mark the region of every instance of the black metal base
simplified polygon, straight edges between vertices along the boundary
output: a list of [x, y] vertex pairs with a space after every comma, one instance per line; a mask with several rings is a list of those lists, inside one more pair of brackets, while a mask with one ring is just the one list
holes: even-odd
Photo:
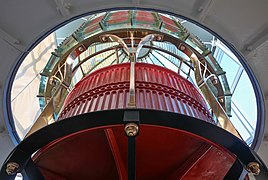
[[[256, 176], [256, 179], [268, 179], [268, 171], [265, 165], [255, 152], [242, 141], [233, 135], [222, 129], [214, 125], [195, 118], [175, 113], [154, 110], [134, 109], [121, 109], [119, 110], [113, 110], [101, 111], [84, 114], [66, 119], [52, 124], [45, 127], [36, 132], [21, 142], [10, 154], [4, 163], [1, 169], [0, 176], [0, 180], [14, 179], [16, 175], [8, 175], [6, 172], [7, 163], [12, 162], [17, 162], [20, 166], [19, 172], [26, 170], [27, 174], [31, 171], [35, 171], [39, 169], [33, 167], [29, 168], [29, 164], [32, 166], [34, 164], [29, 162], [32, 154], [45, 145], [58, 138], [83, 130], [87, 129], [113, 125], [125, 124], [124, 120], [124, 116], [126, 112], [134, 111], [139, 112], [139, 116], [140, 124], [154, 125], [168, 127], [186, 131], [188, 132], [204, 138], [211, 144], [224, 147], [237, 156], [238, 161], [235, 166], [244, 168], [251, 162], [257, 162], [260, 166], [260, 174]], [[231, 173], [235, 171], [231, 167]], [[240, 173], [242, 171], [238, 170], [236, 172]], [[36, 175], [40, 175], [37, 171]], [[31, 179], [30, 175], [28, 179]]]

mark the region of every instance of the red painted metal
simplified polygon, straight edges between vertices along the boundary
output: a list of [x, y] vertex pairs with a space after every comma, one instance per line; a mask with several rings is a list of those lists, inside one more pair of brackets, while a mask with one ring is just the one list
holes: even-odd
[[[136, 163], [137, 165], [137, 179], [141, 180], [154, 179], [167, 179], [171, 180], [184, 179], [206, 179], [211, 180], [218, 179], [222, 179], [235, 161], [235, 156], [231, 154], [226, 150], [216, 145], [212, 144], [201, 137], [182, 131], [175, 129], [157, 126], [141, 125], [136, 147], [137, 155]], [[125, 134], [123, 125], [107, 127], [97, 128], [80, 132], [58, 139], [44, 147], [33, 157], [34, 161], [46, 178], [47, 179], [118, 179], [127, 180], [127, 138]], [[136, 101], [137, 108], [155, 109], [180, 113], [213, 123], [205, 102], [196, 88], [192, 84], [182, 77], [174, 72], [159, 66], [141, 63], [137, 63], [135, 66], [136, 75], [135, 79]], [[94, 72], [83, 79], [77, 84], [67, 97], [60, 119], [64, 120], [65, 118], [89, 112], [110, 109], [126, 108], [129, 96], [129, 69], [130, 65], [126, 63], [103, 68]]]
[[117, 169], [120, 179], [127, 179], [127, 176], [126, 165], [123, 160], [122, 158], [122, 154], [120, 153], [120, 149], [119, 149], [117, 140], [115, 136], [112, 128], [108, 128], [104, 130], [106, 131], [105, 132], [107, 137], [108, 143], [109, 141], [110, 148], [112, 152]]
[[144, 24], [148, 23], [147, 24], [149, 23], [154, 24], [157, 20], [153, 13], [149, 11], [136, 11], [136, 17], [135, 15], [136, 20], [136, 24], [137, 22], [139, 23]]
[[101, 20], [102, 20], [104, 16], [103, 15], [101, 16], [96, 18], [92, 20], [85, 25], [86, 26], [84, 30], [83, 29], [83, 34], [88, 34], [94, 31], [95, 31], [95, 30], [100, 28], [99, 24]]
[[[200, 178], [200, 174], [202, 174], [202, 179], [222, 179], [228, 171], [234, 162], [232, 159], [231, 155], [228, 155], [228, 153], [224, 153], [216, 148], [214, 147], [210, 147], [210, 149], [199, 158], [188, 170], [183, 176], [182, 179], [187, 180], [198, 179]], [[216, 160], [214, 159], [217, 158]]]
[[178, 33], [178, 27], [175, 21], [171, 19], [166, 17], [167, 16], [161, 15], [160, 16], [163, 23], [163, 26], [168, 30], [171, 32], [176, 33]]
[[[235, 157], [229, 154], [223, 149], [214, 147], [196, 136], [177, 130], [163, 127], [142, 125], [140, 128], [140, 134], [137, 138], [137, 179], [141, 180], [154, 179], [167, 179], [171, 180], [184, 179], [209, 179], [207, 180], [221, 179], [228, 171], [235, 159]], [[111, 173], [111, 176], [107, 179], [127, 179], [124, 172], [127, 167], [127, 138], [124, 132], [123, 126], [112, 126], [108, 131], [112, 130], [112, 142], [113, 146], [103, 136], [107, 133], [106, 128], [100, 128], [85, 131], [68, 136], [46, 146], [33, 158], [35, 162], [47, 179], [55, 177], [53, 174], [46, 174], [47, 171], [55, 173], [58, 176], [68, 179], [103, 179]], [[116, 146], [113, 144], [116, 140]], [[113, 154], [113, 159], [110, 158]]]
[[[113, 155], [110, 148], [105, 132], [102, 130], [96, 130], [89, 133], [82, 133], [71, 136], [66, 137], [66, 138], [51, 144], [51, 148], [44, 150], [41, 154], [40, 152], [33, 158], [37, 166], [46, 177], [46, 179], [57, 179], [53, 174], [56, 174], [56, 175], [65, 179], [88, 179], [90, 176], [90, 179], [119, 179]], [[47, 172], [51, 172], [52, 174], [48, 174]]]
[[107, 24], [112, 25], [116, 25], [124, 23], [125, 25], [129, 25], [131, 24], [130, 20], [131, 16], [130, 15], [130, 11], [126, 11], [128, 10], [124, 11], [116, 12], [109, 14], [109, 18], [107, 22]]
[[[180, 113], [207, 121], [213, 123], [205, 102], [204, 100], [196, 88], [187, 80], [181, 76], [170, 70], [159, 66], [142, 63], [138, 63], [135, 65], [136, 75], [136, 103], [137, 108], [151, 109], [155, 109]], [[84, 113], [102, 110], [113, 109], [119, 109], [126, 108], [129, 99], [129, 63], [106, 67], [94, 72], [79, 82], [67, 97], [60, 119], [62, 119]]]

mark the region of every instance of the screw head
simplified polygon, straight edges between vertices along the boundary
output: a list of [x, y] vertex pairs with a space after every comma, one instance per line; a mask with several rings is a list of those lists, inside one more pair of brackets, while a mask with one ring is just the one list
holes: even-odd
[[161, 41], [162, 39], [162, 37], [161, 36], [157, 36], [156, 40], [157, 38], [157, 41]]
[[57, 85], [57, 80], [52, 76], [51, 78], [50, 76], [49, 83], [50, 85], [55, 86]]
[[19, 170], [19, 164], [18, 164], [14, 162], [9, 162], [7, 165], [6, 169], [6, 173], [9, 175], [13, 175], [17, 173]]
[[250, 162], [247, 166], [247, 171], [253, 174], [254, 175], [259, 175], [260, 171], [260, 167], [258, 163], [256, 162]]
[[212, 79], [212, 83], [215, 85], [218, 84], [218, 80], [217, 77], [213, 77]]
[[181, 46], [180, 49], [180, 50], [184, 51], [185, 50], [185, 46]]
[[80, 52], [83, 52], [84, 48], [80, 46], [78, 49]]
[[221, 97], [218, 99], [220, 103], [223, 103], [224, 101], [225, 100]]
[[107, 41], [107, 37], [106, 36], [102, 36], [101, 38], [103, 42], [106, 42]]
[[126, 134], [128, 135], [126, 136], [132, 136], [130, 137], [136, 136], [139, 131], [139, 128], [137, 124], [133, 123], [129, 123], [127, 124], [126, 124], [124, 129]]

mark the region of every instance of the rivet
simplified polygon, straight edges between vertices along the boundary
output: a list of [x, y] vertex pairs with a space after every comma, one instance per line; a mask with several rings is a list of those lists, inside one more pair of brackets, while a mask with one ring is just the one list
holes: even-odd
[[19, 170], [19, 164], [18, 164], [14, 162], [9, 162], [7, 165], [6, 169], [6, 173], [9, 175], [13, 175], [17, 173]]
[[84, 48], [80, 46], [78, 49], [80, 52], [83, 52]]
[[224, 102], [223, 98], [219, 98], [219, 102], [222, 103]]
[[107, 37], [106, 36], [102, 36], [101, 38], [103, 42], [106, 42], [107, 41]]
[[185, 50], [185, 46], [181, 46], [180, 49], [180, 50], [184, 51]]
[[218, 84], [218, 80], [217, 77], [213, 77], [212, 79], [212, 83], [215, 85]]
[[162, 39], [162, 37], [161, 36], [157, 36], [157, 41], [161, 41]]
[[247, 171], [253, 174], [254, 175], [259, 175], [260, 171], [260, 167], [258, 163], [256, 162], [250, 162], [247, 166]]

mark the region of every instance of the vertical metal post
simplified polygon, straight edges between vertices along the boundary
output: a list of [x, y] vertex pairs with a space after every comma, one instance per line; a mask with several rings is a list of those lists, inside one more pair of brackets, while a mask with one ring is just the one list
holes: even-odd
[[129, 58], [130, 58], [130, 87], [129, 92], [130, 94], [128, 106], [133, 108], [136, 107], [135, 96], [135, 54], [131, 54]]
[[130, 87], [129, 92], [130, 94], [128, 106], [131, 108], [135, 108], [136, 107], [135, 96], [135, 69], [136, 57], [137, 57], [135, 52], [136, 52], [135, 46], [134, 48], [135, 43], [133, 32], [130, 33], [131, 45], [131, 49], [130, 49], [131, 51], [129, 55], [130, 61]]
[[124, 129], [126, 134], [128, 138], [128, 180], [136, 180], [136, 137], [139, 133], [139, 112], [137, 111], [126, 111], [124, 114], [124, 121], [125, 125]]
[[134, 137], [129, 136], [128, 139], [128, 180], [136, 180], [136, 139], [135, 135]]
[[119, 64], [119, 57], [118, 52], [118, 48], [115, 49], [116, 53], [116, 64]]
[[178, 74], [180, 74], [181, 69], [183, 61], [183, 59], [180, 59], [180, 63], [178, 69]]
[[44, 177], [40, 171], [36, 166], [31, 158], [30, 158], [26, 165], [22, 171], [21, 174], [23, 175], [23, 179], [26, 180], [45, 180], [45, 178]]
[[224, 178], [224, 180], [233, 179], [244, 179], [246, 174], [248, 173], [244, 170], [244, 169], [241, 163], [237, 158], [227, 173]]
[[134, 44], [135, 46], [135, 41], [133, 37], [133, 31], [131, 34], [131, 53], [129, 54], [130, 62], [130, 97], [129, 101], [128, 106], [134, 108], [136, 107], [135, 96], [135, 64], [138, 57], [141, 49], [142, 49], [143, 45], [144, 45], [148, 42], [151, 42], [155, 37], [155, 35], [154, 34], [150, 34], [144, 37], [139, 43], [136, 49], [135, 50]]

